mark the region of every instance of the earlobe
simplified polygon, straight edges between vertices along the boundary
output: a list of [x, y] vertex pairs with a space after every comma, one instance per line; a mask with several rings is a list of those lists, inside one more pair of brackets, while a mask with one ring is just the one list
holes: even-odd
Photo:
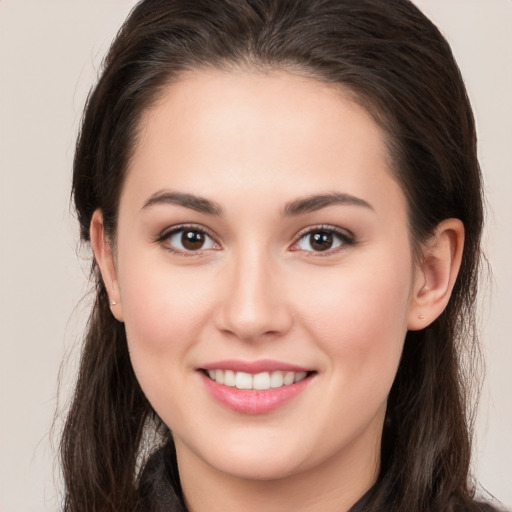
[[422, 260], [417, 264], [415, 280], [409, 311], [408, 330], [421, 330], [434, 321], [444, 310], [450, 298], [461, 264], [464, 241], [464, 226], [460, 220], [452, 218], [443, 221], [437, 226], [432, 237], [425, 243], [422, 249]]
[[101, 276], [109, 297], [109, 302], [112, 313], [117, 320], [122, 322], [124, 318], [121, 301], [114, 258], [111, 246], [106, 236], [103, 221], [103, 216], [101, 210], [97, 209], [92, 216], [90, 228], [90, 236], [91, 244], [95, 260], [100, 270]]

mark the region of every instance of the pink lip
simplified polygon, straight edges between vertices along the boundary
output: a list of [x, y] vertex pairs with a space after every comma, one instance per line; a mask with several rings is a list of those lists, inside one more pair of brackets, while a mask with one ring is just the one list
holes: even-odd
[[251, 374], [256, 374], [267, 371], [269, 372], [276, 371], [290, 371], [297, 372], [312, 371], [310, 369], [291, 364], [273, 360], [260, 360], [254, 361], [232, 360], [223, 360], [221, 361], [212, 362], [201, 366], [201, 369], [208, 370], [214, 370], [218, 369], [225, 370], [231, 370], [235, 372], [243, 372]]
[[311, 376], [293, 384], [266, 390], [241, 390], [234, 387], [229, 387], [212, 380], [203, 372], [199, 372], [205, 386], [210, 395], [221, 404], [236, 412], [251, 415], [255, 415], [268, 413], [278, 408], [291, 400], [305, 390], [312, 380]]

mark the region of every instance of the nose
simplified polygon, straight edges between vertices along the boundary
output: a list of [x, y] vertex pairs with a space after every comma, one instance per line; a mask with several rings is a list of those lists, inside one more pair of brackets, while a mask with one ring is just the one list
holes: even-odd
[[292, 315], [286, 299], [286, 290], [277, 265], [268, 254], [263, 251], [251, 251], [247, 250], [244, 255], [239, 255], [224, 276], [222, 285], [223, 293], [216, 320], [217, 328], [223, 332], [233, 335], [244, 341], [254, 341], [271, 337], [278, 337], [288, 332], [292, 324]]

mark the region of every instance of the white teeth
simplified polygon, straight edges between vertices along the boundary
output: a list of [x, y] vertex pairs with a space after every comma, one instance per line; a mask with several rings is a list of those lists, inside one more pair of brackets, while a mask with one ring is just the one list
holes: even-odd
[[268, 372], [265, 372], [254, 375], [253, 380], [253, 386], [252, 384], [253, 389], [262, 390], [270, 389], [270, 376]]
[[270, 384], [271, 388], [277, 388], [283, 386], [283, 373], [279, 371], [276, 371], [271, 373]]
[[307, 375], [307, 372], [297, 372], [295, 375], [294, 379], [294, 383], [299, 382], [299, 381], [304, 379]]
[[[235, 386], [239, 389], [252, 389], [253, 381], [252, 375], [244, 372], [236, 372], [235, 379]], [[215, 371], [218, 372], [219, 370]]]
[[273, 388], [277, 388], [299, 382], [307, 376], [307, 372], [294, 372], [290, 371], [286, 372], [279, 371], [267, 372], [262, 372], [254, 375], [244, 372], [235, 372], [231, 370], [223, 370], [218, 369], [214, 370], [208, 370], [208, 374], [211, 379], [221, 384], [231, 387], [235, 387], [239, 389], [250, 390], [267, 390]]
[[231, 387], [235, 387], [236, 381], [235, 374], [236, 373], [231, 370], [226, 370], [224, 373], [224, 385], [230, 386]]
[[283, 382], [284, 385], [289, 385], [293, 383], [294, 381], [294, 376], [295, 376], [294, 372], [287, 372], [284, 377]]

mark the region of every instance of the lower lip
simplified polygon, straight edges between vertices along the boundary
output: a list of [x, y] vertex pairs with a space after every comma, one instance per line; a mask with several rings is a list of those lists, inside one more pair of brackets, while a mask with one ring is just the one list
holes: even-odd
[[236, 412], [240, 413], [253, 415], [264, 414], [275, 410], [294, 398], [304, 391], [311, 381], [311, 375], [296, 383], [266, 390], [242, 390], [235, 387], [225, 386], [214, 381], [201, 372], [200, 372], [204, 383], [211, 396], [223, 405]]

